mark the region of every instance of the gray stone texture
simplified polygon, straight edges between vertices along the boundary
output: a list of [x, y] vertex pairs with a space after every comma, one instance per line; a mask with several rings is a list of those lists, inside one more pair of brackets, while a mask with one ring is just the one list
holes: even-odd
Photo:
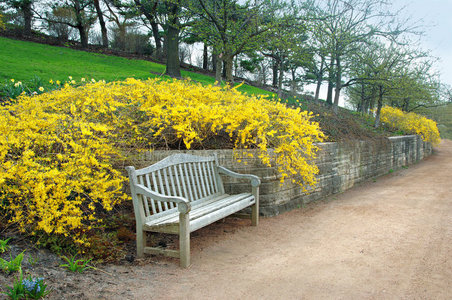
[[[260, 188], [260, 214], [266, 216], [273, 216], [336, 193], [342, 192], [352, 187], [356, 184], [388, 173], [417, 162], [430, 155], [433, 150], [430, 143], [423, 142], [419, 136], [412, 135], [408, 136], [391, 137], [386, 141], [360, 141], [341, 143], [319, 143], [320, 150], [315, 161], [319, 169], [317, 177], [318, 182], [316, 186], [310, 189], [308, 193], [303, 193], [301, 187], [286, 180], [282, 185], [276, 168], [263, 165], [255, 158], [245, 158], [239, 163], [233, 159], [233, 150], [196, 150], [174, 151], [152, 151], [143, 154], [132, 164], [139, 168], [147, 166], [175, 153], [187, 153], [195, 155], [206, 156], [217, 154], [220, 164], [237, 172], [258, 175], [262, 181]], [[237, 193], [250, 190], [249, 183], [224, 177], [225, 189], [227, 193]]]

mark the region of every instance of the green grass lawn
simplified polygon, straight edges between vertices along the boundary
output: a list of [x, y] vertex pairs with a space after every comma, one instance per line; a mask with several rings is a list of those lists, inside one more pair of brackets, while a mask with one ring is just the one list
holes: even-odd
[[[153, 73], [163, 74], [166, 70], [164, 65], [142, 60], [125, 58], [74, 50], [69, 48], [52, 46], [30, 42], [21, 41], [0, 37], [0, 84], [4, 84], [11, 79], [18, 81], [28, 82], [39, 77], [43, 82], [47, 82], [51, 79], [55, 80], [66, 81], [70, 75], [78, 82], [82, 77], [89, 79], [94, 78], [97, 80], [103, 79], [107, 81], [122, 80], [129, 77], [140, 79], [159, 76]], [[182, 76], [185, 78], [189, 77], [194, 80], [203, 84], [214, 84], [214, 78], [206, 75], [186, 71], [182, 71]], [[244, 92], [251, 94], [264, 94], [273, 95], [273, 93], [254, 87], [247, 85], [243, 85], [238, 89]]]

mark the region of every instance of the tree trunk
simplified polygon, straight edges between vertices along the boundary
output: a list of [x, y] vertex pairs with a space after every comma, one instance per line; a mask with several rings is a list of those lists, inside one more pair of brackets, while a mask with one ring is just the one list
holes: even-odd
[[215, 47], [212, 47], [212, 67], [214, 72], [216, 72], [217, 68], [217, 59], [218, 61], [217, 55], [218, 55]]
[[283, 94], [282, 90], [282, 86], [284, 71], [283, 72], [284, 67], [283, 63], [283, 59], [282, 58], [279, 62], [279, 68], [278, 85], [278, 93], [277, 93], [279, 98], [282, 98]]
[[406, 112], [410, 111], [409, 110], [409, 102], [410, 98], [404, 98], [404, 100], [402, 110]]
[[[155, 56], [155, 58], [160, 59], [158, 60], [162, 59], [162, 48], [161, 37], [159, 32], [159, 28], [157, 23], [155, 20], [155, 16], [158, 2], [153, 2], [153, 7], [146, 6], [142, 4], [142, 2], [138, 0], [134, 0], [135, 5], [136, 5], [149, 22], [151, 26], [152, 32], [154, 39], [156, 47]], [[168, 3], [167, 7], [172, 5]], [[150, 4], [149, 2], [146, 4]], [[173, 4], [176, 5], [177, 7], [177, 4]]]
[[334, 106], [334, 111], [337, 112], [338, 108], [339, 101], [341, 89], [342, 89], [342, 83], [341, 78], [342, 74], [341, 71], [342, 71], [340, 62], [340, 58], [338, 55], [336, 58], [336, 82], [335, 87]]
[[31, 34], [32, 24], [32, 16], [33, 18], [32, 9], [32, 1], [23, 1], [22, 5], [22, 9], [24, 20], [24, 24], [23, 35], [28, 36], [32, 35]]
[[360, 102], [358, 106], [358, 112], [360, 112], [363, 114], [367, 113], [368, 105], [368, 100], [366, 100], [365, 89], [365, 85], [363, 84], [361, 84], [360, 98]]
[[120, 45], [119, 46], [122, 51], [125, 51], [126, 47], [126, 26], [125, 24], [119, 25], [121, 24], [117, 24], [119, 33], [119, 37], [120, 41], [119, 40]]
[[272, 86], [275, 88], [279, 87], [278, 86], [278, 65], [279, 65], [278, 61], [274, 58], [273, 60], [272, 71], [273, 77]]
[[379, 85], [379, 94], [377, 108], [375, 120], [375, 124], [374, 127], [377, 128], [380, 126], [380, 116], [381, 110], [383, 103], [383, 86], [381, 85]]
[[233, 68], [233, 57], [230, 55], [225, 55], [224, 57], [226, 76], [226, 81], [232, 86], [234, 82], [233, 73], [232, 74]]
[[77, 28], [79, 32], [80, 36], [81, 45], [84, 49], [88, 48], [88, 36], [86, 31], [84, 27], [82, 26], [78, 26]]
[[334, 77], [334, 59], [332, 56], [331, 58], [329, 70], [328, 83], [328, 89], [326, 103], [330, 106], [334, 105], [333, 104], [333, 89], [334, 85], [333, 81]]
[[202, 65], [203, 70], [208, 70], [208, 47], [204, 42], [203, 53], [203, 67]]
[[180, 32], [178, 20], [179, 8], [179, 2], [175, 0], [175, 2], [167, 4], [168, 13], [167, 28], [167, 32], [165, 40], [167, 56], [166, 63], [166, 75], [177, 78], [181, 77], [180, 69], [179, 50], [179, 32]]
[[[225, 58], [223, 58], [222, 72], [222, 76], [223, 78], [227, 78], [226, 73], [227, 68]], [[232, 71], [231, 72], [232, 74]]]
[[80, 6], [80, 0], [76, 0], [72, 3], [74, 4], [74, 9], [76, 22], [76, 26], [75, 26], [79, 32], [81, 45], [84, 49], [88, 48], [88, 33], [87, 29], [84, 24], [82, 15], [83, 11], [83, 10]]
[[320, 91], [323, 79], [323, 68], [325, 60], [323, 56], [321, 59], [320, 69], [319, 67], [319, 72], [317, 75], [317, 82], [314, 99], [315, 102], [318, 102], [319, 98]]
[[166, 69], [166, 75], [177, 78], [181, 77], [180, 69], [179, 52], [179, 45], [178, 41], [179, 35], [179, 30], [176, 26], [169, 25], [168, 27], [166, 41], [167, 50]]
[[297, 94], [297, 90], [296, 75], [296, 70], [293, 68], [291, 68], [292, 81], [291, 84], [291, 93], [293, 97], [294, 95], [294, 98]]
[[154, 39], [154, 40], [156, 47], [155, 53], [156, 53], [155, 57], [158, 59], [162, 59], [163, 57], [162, 45], [161, 38], [159, 30], [158, 25], [155, 21], [151, 21], [150, 24], [151, 24], [152, 32]]
[[376, 87], [373, 87], [372, 89], [370, 98], [368, 104], [368, 112], [373, 111], [375, 106], [375, 100], [377, 91]]
[[216, 54], [212, 55], [215, 57], [215, 80], [217, 83], [217, 85], [221, 85], [222, 77], [222, 64], [223, 66], [222, 59], [222, 54], [220, 53], [221, 54]]
[[99, 0], [93, 0], [93, 1], [96, 11], [99, 20], [100, 28], [101, 26], [102, 43], [103, 47], [108, 48], [108, 37], [106, 25], [104, 19], [102, 9], [101, 11]]

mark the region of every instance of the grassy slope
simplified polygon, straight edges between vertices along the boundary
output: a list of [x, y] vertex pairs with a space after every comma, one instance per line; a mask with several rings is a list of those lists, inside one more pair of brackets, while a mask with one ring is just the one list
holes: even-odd
[[[130, 59], [125, 58], [74, 50], [69, 48], [53, 46], [9, 39], [0, 37], [0, 84], [5, 82], [11, 78], [25, 82], [32, 80], [36, 75], [45, 82], [50, 79], [57, 80], [67, 80], [68, 76], [71, 76], [78, 81], [83, 77], [88, 79], [93, 78], [97, 80], [103, 79], [107, 81], [121, 80], [130, 77], [142, 79], [159, 76], [152, 73], [162, 74], [165, 70], [165, 66], [160, 64], [142, 60]], [[182, 77], [188, 77], [204, 84], [214, 84], [214, 79], [209, 76], [186, 71], [182, 71]], [[272, 94], [272, 93], [250, 86], [244, 85], [238, 89], [251, 94]]]

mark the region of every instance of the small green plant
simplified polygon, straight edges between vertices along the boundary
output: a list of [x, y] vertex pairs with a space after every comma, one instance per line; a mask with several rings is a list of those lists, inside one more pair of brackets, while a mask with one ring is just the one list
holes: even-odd
[[7, 245], [7, 244], [10, 239], [9, 237], [8, 239], [4, 240], [0, 239], [0, 253], [4, 253], [5, 252], [9, 249], [9, 245]]
[[31, 255], [29, 255], [27, 259], [27, 262], [32, 266], [36, 265], [38, 261], [38, 257], [35, 257]]
[[40, 299], [48, 295], [52, 291], [48, 289], [47, 290], [47, 286], [44, 282], [44, 278], [34, 278], [30, 275], [25, 279], [23, 279], [23, 274], [21, 268], [19, 268], [19, 276], [15, 279], [12, 287], [8, 287], [6, 292], [2, 292], [11, 299], [15, 300], [24, 299]]
[[392, 170], [391, 168], [388, 173], [390, 174], [394, 172], [393, 168]]
[[36, 299], [40, 299], [44, 297], [50, 293], [50, 289], [47, 289], [47, 285], [44, 283], [44, 279], [42, 277], [34, 278], [30, 275], [25, 279], [22, 280], [22, 285], [24, 290], [27, 297], [25, 298]]
[[95, 269], [94, 267], [86, 265], [93, 259], [83, 260], [85, 259], [80, 259], [76, 260], [76, 255], [73, 255], [73, 256], [69, 258], [65, 256], [61, 256], [66, 262], [67, 260], [67, 264], [63, 264], [59, 266], [61, 267], [65, 267], [69, 270], [73, 272], [77, 272], [81, 273], [88, 269]]
[[13, 259], [11, 255], [10, 256], [11, 260], [9, 261], [6, 260], [2, 258], [0, 258], [0, 269], [4, 271], [5, 273], [9, 273], [17, 271], [21, 269], [21, 267], [22, 261], [24, 257], [24, 253], [22, 252]]
[[23, 276], [21, 268], [19, 270], [19, 276], [15, 279], [12, 287], [8, 287], [6, 292], [2, 292], [8, 297], [13, 300], [25, 299], [26, 295], [24, 287], [22, 283], [23, 279]]

